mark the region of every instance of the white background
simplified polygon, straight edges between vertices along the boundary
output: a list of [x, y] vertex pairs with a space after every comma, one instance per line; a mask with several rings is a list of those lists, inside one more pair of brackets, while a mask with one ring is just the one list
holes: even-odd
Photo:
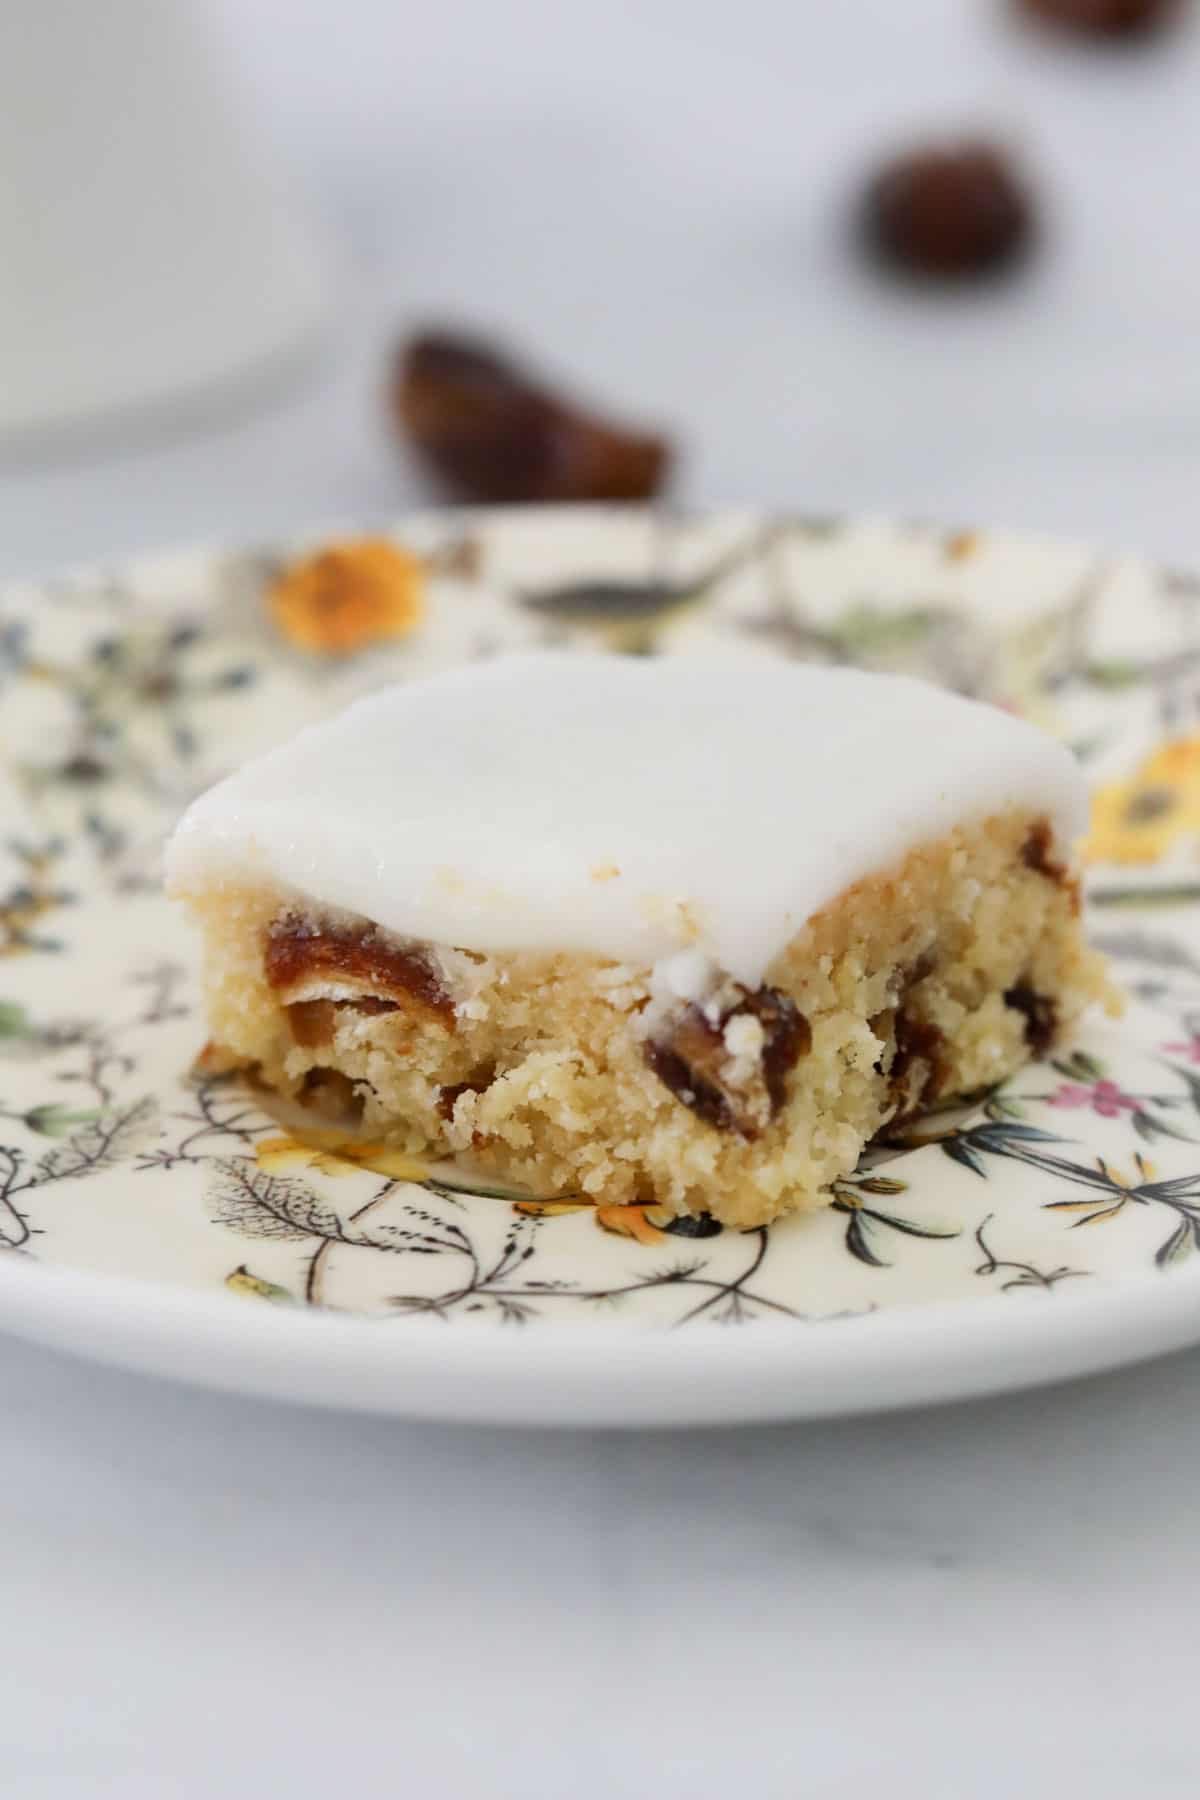
[[[1200, 1781], [1195, 1703], [1200, 1354], [1055, 1392], [898, 1418], [726, 1434], [560, 1437], [399, 1427], [175, 1391], [5, 1341], [0, 1354], [0, 1793], [25, 1796], [513, 1796], [975, 1796], [1193, 1796]], [[1185, 560], [1199, 555], [1200, 32], [1140, 55], [1080, 56], [1013, 31], [989, 0], [644, 0], [585, 7], [554, 0], [222, 0], [217, 25], [236, 48], [252, 106], [323, 223], [342, 269], [342, 299], [323, 364], [305, 383], [196, 427], [0, 470], [0, 568], [20, 571], [165, 541], [266, 535], [316, 520], [387, 516], [420, 493], [378, 419], [386, 347], [412, 321], [446, 313], [500, 328], [615, 404], [675, 423], [687, 447], [683, 498], [874, 508], [1064, 530]], [[844, 216], [860, 166], [898, 131], [983, 118], [1022, 144], [1046, 195], [1045, 251], [1023, 280], [957, 299], [899, 292], [863, 275], [845, 239]]]

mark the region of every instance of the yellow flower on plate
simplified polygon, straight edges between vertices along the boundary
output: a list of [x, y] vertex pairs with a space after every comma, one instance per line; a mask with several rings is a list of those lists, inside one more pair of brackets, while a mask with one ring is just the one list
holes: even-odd
[[953, 531], [945, 537], [942, 545], [943, 553], [947, 560], [953, 562], [962, 562], [974, 557], [981, 549], [984, 541], [982, 533], [976, 529], [970, 528]]
[[365, 1170], [395, 1179], [417, 1183], [427, 1181], [430, 1172], [426, 1165], [383, 1143], [356, 1140], [335, 1132], [313, 1131], [303, 1139], [286, 1135], [260, 1139], [254, 1147], [259, 1168], [270, 1174], [300, 1173], [307, 1170], [333, 1177], [343, 1177]]
[[1200, 835], [1200, 735], [1164, 744], [1144, 760], [1129, 779], [1099, 788], [1092, 796], [1091, 826], [1087, 843], [1088, 860], [1140, 866], [1159, 861], [1183, 839]]
[[362, 539], [329, 546], [297, 562], [278, 579], [268, 594], [270, 610], [284, 638], [302, 650], [332, 656], [347, 656], [380, 641], [403, 638], [416, 630], [424, 616], [424, 568], [418, 557], [387, 539]]
[[669, 1209], [646, 1203], [616, 1204], [597, 1202], [579, 1195], [570, 1195], [557, 1198], [523, 1198], [513, 1202], [513, 1211], [520, 1216], [538, 1219], [553, 1218], [590, 1210], [595, 1225], [609, 1234], [626, 1237], [650, 1247], [665, 1241], [664, 1228], [672, 1223], [674, 1215]]
[[644, 1245], [652, 1245], [664, 1242], [664, 1233], [649, 1219], [650, 1208], [642, 1204], [614, 1205], [598, 1205], [595, 1215], [596, 1223], [604, 1230], [612, 1234], [629, 1237]]

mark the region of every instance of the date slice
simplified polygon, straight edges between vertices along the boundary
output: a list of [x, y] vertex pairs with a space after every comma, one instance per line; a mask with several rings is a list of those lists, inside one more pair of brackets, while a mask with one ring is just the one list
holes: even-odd
[[944, 1084], [944, 1036], [938, 1027], [902, 1007], [897, 1012], [894, 1024], [895, 1048], [889, 1075], [890, 1090], [896, 1109], [892, 1122], [912, 1118], [939, 1096]]
[[[363, 990], [359, 993], [339, 994], [336, 1000], [379, 1011], [401, 1008], [453, 1031], [455, 1027], [455, 1008], [432, 961], [422, 950], [399, 947], [370, 928], [355, 932], [313, 927], [288, 917], [270, 928], [264, 947], [264, 970], [268, 982], [290, 1009], [312, 1001], [313, 995], [295, 991], [321, 984]], [[320, 1031], [320, 1014], [301, 1022], [301, 1029]]]
[[[686, 1006], [667, 1035], [647, 1042], [644, 1053], [648, 1066], [681, 1103], [714, 1128], [753, 1140], [782, 1108], [786, 1095], [786, 1076], [811, 1046], [810, 1024], [786, 993], [766, 986], [744, 996], [712, 1021], [696, 1006]], [[754, 1017], [764, 1029], [756, 1076], [747, 1084], [740, 1078], [740, 1059], [731, 1056], [724, 1033], [731, 1019]]]
[[476, 502], [527, 502], [646, 499], [655, 496], [665, 484], [672, 458], [670, 443], [661, 435], [614, 425], [557, 394], [504, 354], [479, 340], [430, 331], [411, 340], [398, 354], [392, 379], [391, 408], [398, 427], [439, 482], [455, 497]]
[[933, 955], [926, 953], [906, 971], [895, 1006], [869, 1020], [872, 1031], [886, 1043], [890, 1038], [890, 1062], [886, 1048], [876, 1064], [877, 1071], [886, 1071], [891, 1108], [888, 1126], [914, 1118], [946, 1088], [945, 1039], [940, 1029], [921, 1014], [918, 989], [936, 967]]

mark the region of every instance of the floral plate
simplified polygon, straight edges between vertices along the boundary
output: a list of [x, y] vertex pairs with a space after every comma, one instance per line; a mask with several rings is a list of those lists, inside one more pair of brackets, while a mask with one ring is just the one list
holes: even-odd
[[[983, 531], [735, 514], [701, 518], [607, 509], [428, 515], [381, 535], [257, 553], [185, 553], [8, 589], [0, 596], [0, 1316], [10, 1329], [129, 1366], [269, 1394], [413, 1415], [563, 1423], [694, 1422], [868, 1409], [1047, 1380], [1200, 1340], [1200, 579], [1132, 561]], [[193, 941], [157, 886], [162, 833], [189, 797], [250, 753], [370, 686], [522, 645], [654, 655], [797, 658], [916, 672], [1025, 713], [1068, 738], [1094, 779], [1090, 927], [1131, 995], [1124, 1021], [1091, 1020], [1053, 1063], [1032, 1067], [970, 1110], [935, 1115], [864, 1164], [820, 1215], [746, 1233], [630, 1208], [471, 1190], [460, 1174], [336, 1135], [286, 1132], [240, 1081], [204, 1066]]]

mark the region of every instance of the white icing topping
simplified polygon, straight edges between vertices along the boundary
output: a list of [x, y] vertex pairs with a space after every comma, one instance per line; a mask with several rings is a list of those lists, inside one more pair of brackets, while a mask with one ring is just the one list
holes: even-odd
[[907, 678], [790, 665], [545, 654], [507, 658], [374, 694], [245, 766], [192, 804], [167, 848], [168, 886], [176, 894], [236, 883], [273, 881], [313, 903], [362, 915], [398, 934], [483, 951], [560, 949], [593, 952], [642, 967], [667, 958], [661, 982], [684, 999], [707, 990], [713, 963], [751, 986], [805, 921], [853, 882], [956, 826], [1016, 807], [1048, 815], [1064, 850], [1086, 827], [1085, 786], [1069, 751], [1026, 722]]
[[720, 969], [711, 957], [697, 947], [677, 952], [656, 965], [652, 979], [652, 991], [660, 987], [669, 996], [696, 1005], [702, 1004], [721, 979]]

